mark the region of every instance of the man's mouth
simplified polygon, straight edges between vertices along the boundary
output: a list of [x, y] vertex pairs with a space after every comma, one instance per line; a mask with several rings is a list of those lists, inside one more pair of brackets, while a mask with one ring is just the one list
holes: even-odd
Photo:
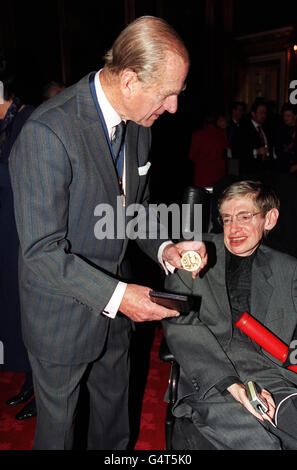
[[245, 240], [246, 240], [247, 237], [245, 236], [241, 236], [243, 237], [233, 237], [229, 239], [230, 241], [230, 243], [239, 243]]

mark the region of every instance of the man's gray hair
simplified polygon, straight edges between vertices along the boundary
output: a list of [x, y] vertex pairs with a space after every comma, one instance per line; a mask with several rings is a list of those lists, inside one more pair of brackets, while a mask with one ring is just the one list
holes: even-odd
[[122, 71], [126, 69], [132, 69], [144, 84], [149, 84], [156, 81], [160, 77], [160, 73], [167, 53], [172, 52], [179, 55], [187, 62], [189, 62], [189, 57], [185, 46], [178, 34], [167, 22], [160, 18], [149, 16], [144, 16], [137, 19], [127, 26], [120, 34], [115, 41], [112, 47], [105, 56], [105, 68], [117, 75]]
[[275, 208], [279, 210], [280, 204], [279, 200], [275, 193], [273, 189], [259, 181], [251, 181], [247, 180], [233, 183], [227, 188], [224, 191], [218, 202], [218, 208], [220, 212], [221, 205], [224, 201], [240, 197], [245, 197], [247, 196], [253, 199], [256, 206], [261, 212], [262, 216], [265, 216], [270, 210]]

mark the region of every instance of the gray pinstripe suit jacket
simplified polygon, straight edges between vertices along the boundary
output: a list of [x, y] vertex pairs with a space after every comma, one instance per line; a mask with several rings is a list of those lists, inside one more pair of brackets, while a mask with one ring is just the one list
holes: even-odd
[[[10, 155], [10, 170], [14, 194], [15, 214], [21, 248], [19, 269], [23, 335], [25, 344], [32, 353], [43, 360], [60, 364], [76, 364], [91, 361], [98, 357], [103, 346], [109, 320], [101, 312], [108, 302], [118, 282], [118, 275], [127, 245], [127, 240], [99, 240], [94, 237], [94, 226], [98, 220], [94, 215], [95, 207], [101, 203], [109, 203], [115, 210], [119, 191], [116, 172], [102, 125], [90, 92], [89, 75], [37, 109], [26, 123]], [[137, 168], [146, 165], [150, 144], [150, 131], [130, 121], [127, 126], [126, 143], [127, 167], [127, 204], [134, 202], [144, 202], [148, 196], [146, 176], [139, 176]], [[141, 242], [149, 255], [155, 259], [161, 241]]]

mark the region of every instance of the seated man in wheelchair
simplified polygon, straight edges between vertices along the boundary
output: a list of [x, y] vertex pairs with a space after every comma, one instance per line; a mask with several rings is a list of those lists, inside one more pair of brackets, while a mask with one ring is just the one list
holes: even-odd
[[[279, 202], [273, 191], [259, 182], [243, 181], [232, 184], [224, 191], [218, 205], [223, 234], [207, 234], [203, 237], [207, 247], [208, 263], [195, 280], [190, 273], [180, 270], [165, 280], [166, 291], [194, 296], [195, 306], [188, 314], [162, 321], [168, 346], [180, 366], [180, 375], [177, 400], [173, 409], [174, 416], [190, 418], [193, 424], [213, 448], [223, 450], [297, 449], [297, 374], [288, 368], [297, 358], [295, 331], [297, 323], [297, 259], [265, 246], [261, 241], [276, 224], [279, 213]], [[285, 361], [281, 362], [235, 325], [243, 312], [247, 312], [276, 337], [291, 348]], [[258, 390], [255, 408], [249, 398], [246, 386], [249, 381], [253, 381]]]

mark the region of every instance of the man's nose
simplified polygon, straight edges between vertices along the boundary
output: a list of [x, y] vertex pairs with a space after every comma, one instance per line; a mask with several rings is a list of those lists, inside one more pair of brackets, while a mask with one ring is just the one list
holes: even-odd
[[177, 111], [178, 105], [178, 97], [174, 95], [172, 96], [167, 97], [165, 102], [164, 105], [165, 110], [173, 114]]
[[235, 219], [237, 218], [233, 218], [229, 225], [231, 233], [232, 232], [237, 232], [241, 227], [240, 223]]

